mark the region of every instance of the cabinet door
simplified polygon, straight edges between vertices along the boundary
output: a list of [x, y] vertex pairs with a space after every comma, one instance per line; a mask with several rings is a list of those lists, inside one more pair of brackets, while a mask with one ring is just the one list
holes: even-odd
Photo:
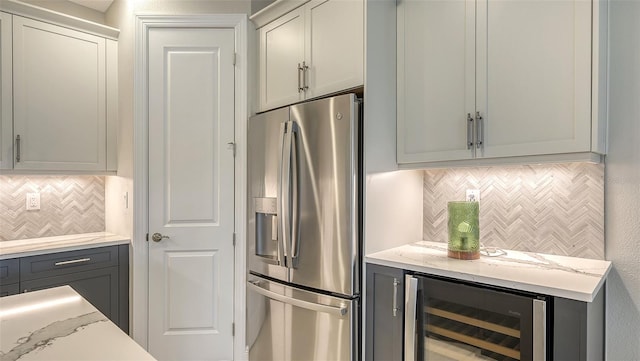
[[397, 65], [398, 73], [397, 116], [397, 163], [404, 163], [468, 159], [474, 157], [474, 148], [467, 143], [472, 141], [471, 123], [467, 119], [467, 114], [474, 114], [475, 104], [475, 1], [414, 1], [398, 0]]
[[478, 0], [477, 109], [484, 119], [477, 130], [484, 135], [482, 157], [518, 156], [591, 151], [591, 1], [522, 1]]
[[106, 166], [105, 53], [105, 39], [88, 34], [21, 17], [13, 16], [14, 110], [14, 136], [21, 138], [16, 144], [16, 157], [14, 169], [75, 170], [104, 171]]
[[120, 325], [118, 294], [118, 267], [110, 267], [90, 271], [78, 272], [60, 276], [42, 278], [20, 282], [20, 286], [23, 292], [28, 292], [65, 285], [69, 285], [101, 312], [121, 328], [128, 327], [128, 325]]
[[304, 8], [300, 7], [266, 25], [258, 30], [260, 46], [260, 107], [262, 111], [297, 102], [303, 99], [303, 91], [299, 89], [302, 85], [302, 72], [299, 68], [304, 60]]
[[362, 0], [313, 0], [305, 6], [305, 25], [308, 40], [305, 45], [306, 63], [309, 67], [305, 74], [307, 87], [306, 97], [311, 98], [363, 85], [364, 33], [364, 8]]
[[403, 360], [403, 355], [404, 285], [403, 270], [389, 267], [367, 264], [366, 318], [366, 352], [365, 359], [370, 360]]
[[13, 168], [13, 133], [12, 68], [12, 17], [9, 13], [0, 12], [0, 169], [9, 169]]

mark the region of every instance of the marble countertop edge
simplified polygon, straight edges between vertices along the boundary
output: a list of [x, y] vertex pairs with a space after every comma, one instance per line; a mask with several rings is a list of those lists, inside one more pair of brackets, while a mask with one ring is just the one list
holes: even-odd
[[93, 233], [75, 234], [60, 236], [14, 240], [0, 242], [0, 260], [37, 255], [55, 252], [60, 252], [101, 247], [124, 244], [130, 244], [130, 237], [115, 234], [107, 232], [95, 232]]
[[[502, 258], [481, 256], [480, 260], [468, 261], [449, 259], [446, 254], [446, 243], [428, 242], [422, 241], [366, 255], [364, 260], [368, 263], [404, 269], [409, 271], [456, 279], [528, 292], [566, 298], [591, 303], [604, 284], [611, 267], [611, 262], [605, 261], [507, 250], [508, 255]], [[512, 268], [500, 273], [499, 266]], [[550, 277], [549, 272], [554, 272]]]

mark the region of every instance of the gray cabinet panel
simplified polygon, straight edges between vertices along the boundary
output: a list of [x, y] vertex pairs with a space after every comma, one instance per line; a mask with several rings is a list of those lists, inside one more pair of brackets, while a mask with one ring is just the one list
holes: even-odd
[[19, 293], [19, 285], [18, 283], [15, 283], [11, 284], [0, 284], [0, 297], [8, 296], [13, 295]]
[[12, 259], [0, 260], [0, 285], [4, 285], [8, 284], [17, 283], [19, 280], [19, 259], [16, 258]]
[[558, 297], [554, 298], [554, 313], [553, 318], [554, 322], [553, 343], [553, 360], [560, 361], [587, 361], [604, 359], [604, 334], [605, 284], [592, 302], [590, 303], [566, 299]]
[[[367, 305], [366, 324], [366, 360], [401, 360], [403, 356], [404, 284], [404, 271], [396, 268], [367, 264], [367, 278], [366, 301]], [[394, 304], [397, 309], [394, 314]]]
[[109, 267], [96, 270], [80, 272], [59, 276], [49, 277], [21, 282], [21, 289], [28, 292], [33, 291], [66, 285], [70, 286], [101, 312], [115, 323], [119, 325], [118, 295], [118, 271], [117, 267]]

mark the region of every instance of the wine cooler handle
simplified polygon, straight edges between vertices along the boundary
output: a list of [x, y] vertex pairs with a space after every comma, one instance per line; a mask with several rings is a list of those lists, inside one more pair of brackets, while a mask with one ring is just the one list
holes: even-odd
[[404, 341], [404, 361], [415, 361], [416, 355], [416, 319], [417, 297], [418, 279], [410, 275], [405, 275], [405, 318]]
[[546, 302], [543, 300], [534, 299], [533, 302], [533, 360], [546, 360]]

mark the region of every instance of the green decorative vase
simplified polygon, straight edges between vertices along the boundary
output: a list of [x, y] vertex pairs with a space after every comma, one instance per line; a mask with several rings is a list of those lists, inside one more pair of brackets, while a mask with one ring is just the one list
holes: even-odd
[[479, 202], [474, 202], [457, 201], [455, 202], [448, 202], [448, 256], [452, 258], [469, 260], [476, 259], [480, 257], [479, 249], [480, 245], [479, 236]]

